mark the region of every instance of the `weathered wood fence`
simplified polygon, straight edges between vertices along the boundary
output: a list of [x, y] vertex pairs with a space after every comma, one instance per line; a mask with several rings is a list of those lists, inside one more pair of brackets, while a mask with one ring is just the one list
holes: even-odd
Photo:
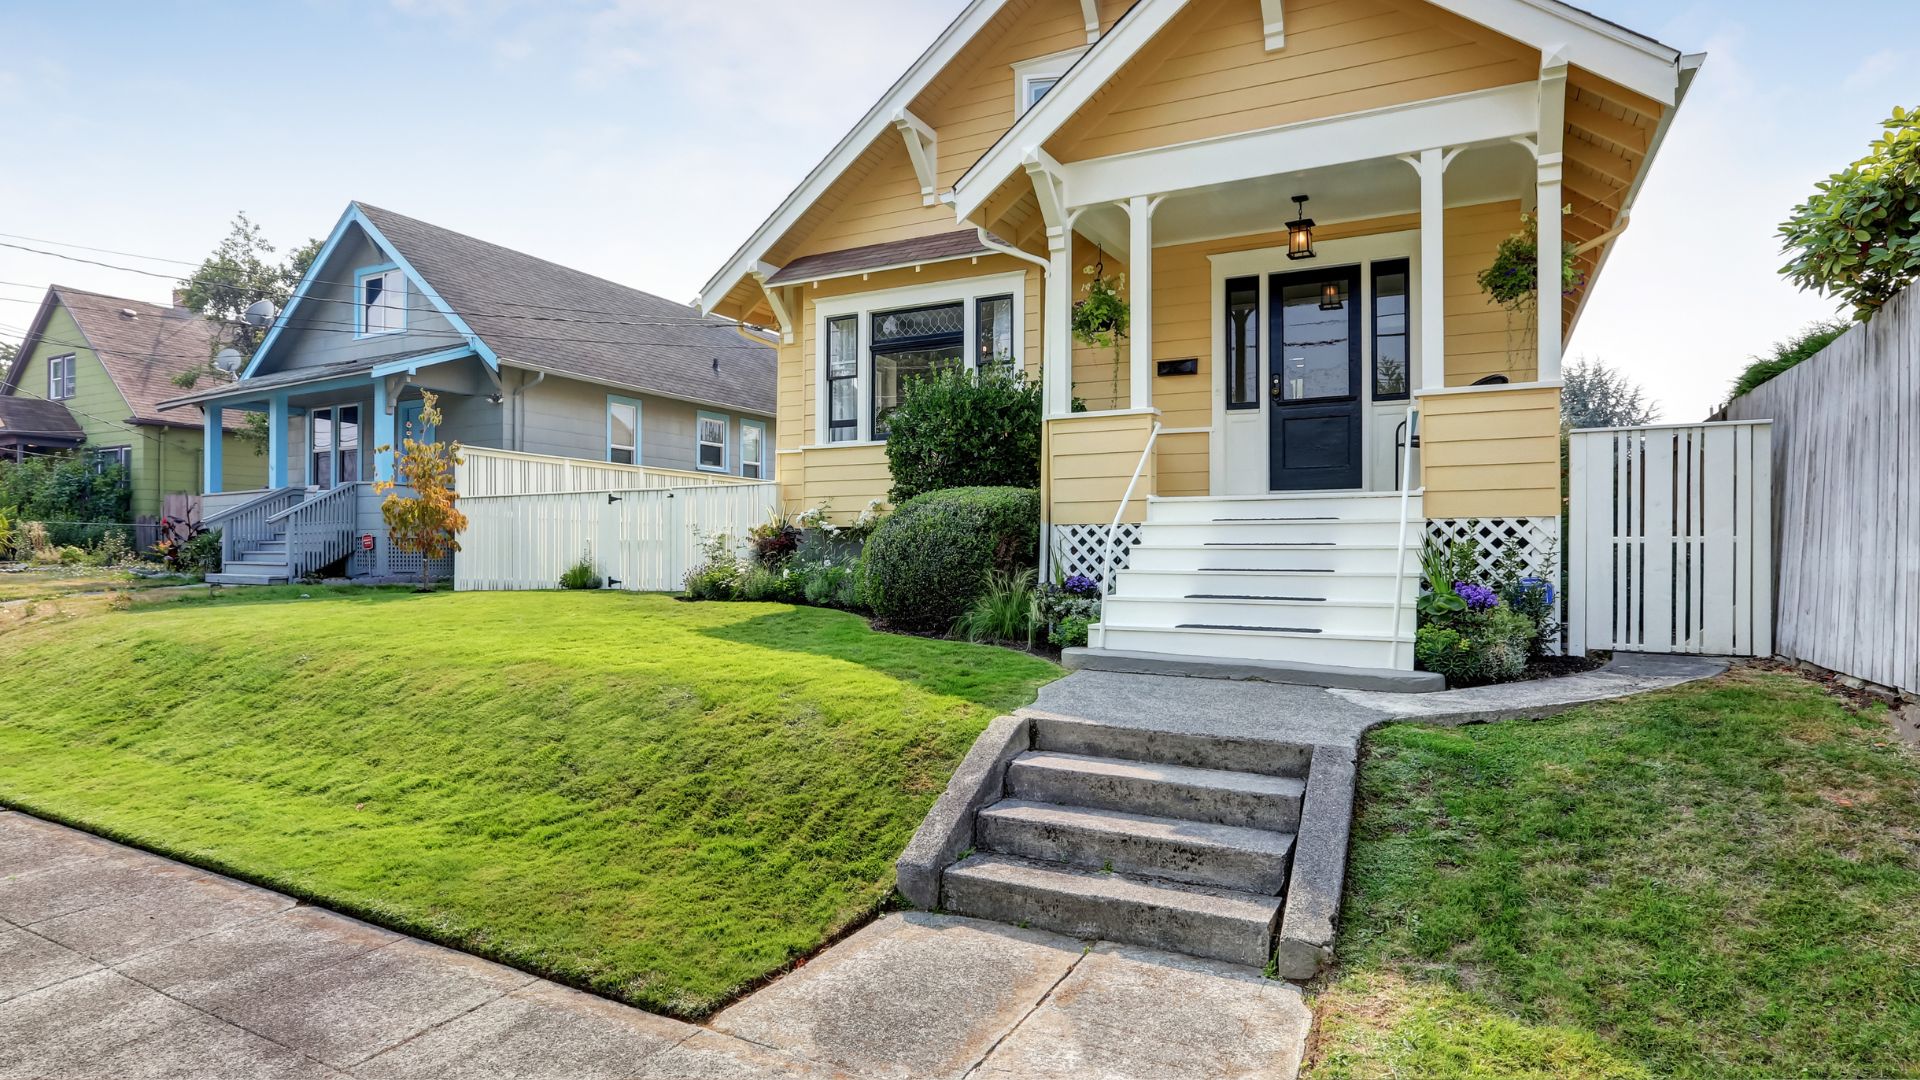
[[1763, 421], [1582, 430], [1569, 435], [1568, 636], [1570, 651], [1577, 655], [1592, 649], [1725, 655], [1771, 656], [1770, 425]]
[[1864, 325], [1855, 326], [1826, 349], [1729, 404], [1730, 419], [1773, 419], [1776, 575], [1776, 646], [1778, 653], [1886, 686], [1920, 694], [1920, 290], [1909, 288]]

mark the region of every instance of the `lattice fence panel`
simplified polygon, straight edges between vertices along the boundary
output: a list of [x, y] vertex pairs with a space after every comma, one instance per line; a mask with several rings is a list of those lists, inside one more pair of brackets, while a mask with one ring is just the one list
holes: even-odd
[[1506, 552], [1517, 546], [1524, 555], [1529, 574], [1555, 582], [1558, 592], [1559, 570], [1559, 519], [1555, 517], [1518, 517], [1510, 518], [1433, 519], [1428, 522], [1427, 537], [1442, 546], [1465, 540], [1474, 545], [1476, 562], [1481, 572], [1490, 573]]
[[1116, 528], [1106, 524], [1057, 525], [1051, 527], [1051, 567], [1056, 575], [1071, 576], [1080, 573], [1106, 586], [1105, 573], [1107, 534], [1114, 533], [1112, 552], [1112, 569], [1116, 572], [1127, 567], [1132, 546], [1139, 542], [1143, 526], [1137, 523], [1123, 523]]

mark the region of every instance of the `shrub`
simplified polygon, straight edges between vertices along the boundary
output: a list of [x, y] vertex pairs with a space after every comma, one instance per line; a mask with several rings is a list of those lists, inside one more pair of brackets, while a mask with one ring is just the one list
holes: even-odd
[[1009, 573], [996, 570], [988, 578], [985, 590], [976, 598], [972, 606], [954, 621], [953, 635], [969, 641], [1032, 644], [1035, 618], [1035, 597], [1032, 571]]
[[1503, 604], [1486, 609], [1471, 611], [1446, 624], [1423, 625], [1416, 634], [1415, 655], [1422, 669], [1442, 674], [1451, 687], [1513, 680], [1523, 676], [1536, 639], [1535, 623], [1525, 615]]
[[768, 566], [753, 566], [745, 571], [739, 578], [736, 590], [737, 600], [763, 602], [796, 602], [804, 591], [800, 581]]
[[985, 592], [992, 572], [1014, 573], [1031, 565], [1038, 548], [1039, 497], [1036, 490], [1004, 487], [969, 487], [930, 492], [903, 503], [875, 533], [864, 552], [867, 598], [876, 616], [897, 627], [914, 631], [944, 631]]
[[1099, 620], [1101, 608], [1101, 591], [1098, 583], [1083, 575], [1073, 575], [1056, 584], [1040, 590], [1036, 603], [1049, 643], [1060, 648], [1084, 646], [1088, 638], [1088, 628]]
[[125, 469], [115, 464], [96, 471], [93, 462], [81, 455], [54, 457], [35, 457], [22, 462], [0, 461], [0, 507], [11, 507], [17, 520], [57, 523], [42, 529], [52, 545], [84, 545], [94, 543], [106, 529], [105, 523], [123, 523], [131, 520], [130, 492]]
[[1774, 344], [1765, 357], [1755, 357], [1736, 380], [1731, 393], [1731, 398], [1746, 394], [1823, 350], [1848, 330], [1850, 324], [1839, 320], [1820, 320], [1810, 324], [1786, 339]]
[[572, 590], [589, 590], [602, 588], [603, 580], [597, 573], [589, 551], [564, 571], [559, 580], [560, 588]]
[[701, 542], [702, 560], [689, 571], [685, 583], [685, 596], [695, 600], [731, 600], [736, 598], [741, 575], [739, 562], [734, 553], [732, 539], [727, 533], [718, 533], [707, 537]]
[[983, 373], [978, 375], [956, 368], [911, 380], [904, 386], [902, 403], [888, 417], [887, 451], [893, 482], [890, 498], [897, 506], [929, 491], [974, 486], [1032, 488], [1039, 484], [1042, 401], [1040, 388], [1020, 374]]
[[748, 540], [755, 562], [764, 567], [778, 568], [786, 564], [800, 545], [802, 537], [801, 531], [792, 525], [785, 516], [777, 514], [768, 521], [749, 530]]
[[194, 535], [181, 545], [178, 557], [179, 568], [203, 574], [218, 573], [222, 568], [222, 534], [220, 530], [207, 530]]
[[1895, 109], [1867, 156], [1817, 184], [1815, 193], [1795, 208], [1778, 230], [1790, 262], [1780, 271], [1802, 289], [1812, 289], [1852, 305], [1855, 319], [1863, 322], [1920, 275], [1920, 110]]

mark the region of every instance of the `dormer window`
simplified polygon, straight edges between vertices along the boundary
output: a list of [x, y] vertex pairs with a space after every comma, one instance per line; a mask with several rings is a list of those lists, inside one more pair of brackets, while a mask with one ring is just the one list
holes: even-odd
[[1015, 116], [1022, 115], [1045, 96], [1086, 50], [1079, 48], [1022, 61], [1013, 65], [1015, 80]]
[[405, 330], [406, 298], [405, 277], [398, 267], [385, 266], [364, 269], [356, 273], [356, 319], [358, 336], [369, 336]]

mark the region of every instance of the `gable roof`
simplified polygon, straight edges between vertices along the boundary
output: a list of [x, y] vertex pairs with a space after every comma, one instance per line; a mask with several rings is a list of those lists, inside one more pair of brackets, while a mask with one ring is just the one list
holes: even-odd
[[0, 440], [19, 442], [37, 439], [78, 444], [85, 440], [85, 432], [64, 405], [59, 402], [8, 394], [0, 396]]
[[695, 308], [388, 210], [355, 201], [349, 207], [249, 367], [249, 379], [294, 314], [310, 284], [318, 280], [331, 249], [356, 224], [402, 268], [414, 286], [462, 332], [489, 366], [509, 365], [767, 415], [775, 410], [775, 354], [770, 342], [745, 338], [731, 321], [702, 315]]
[[[219, 325], [190, 310], [56, 285], [50, 287], [18, 352], [22, 360], [39, 345], [88, 350], [96, 356], [128, 406], [130, 423], [199, 428], [199, 422], [160, 411], [162, 402], [181, 393], [173, 379], [188, 371], [200, 371], [203, 378], [218, 378], [207, 371], [218, 337]], [[55, 306], [65, 309], [80, 331], [80, 342], [46, 339], [47, 325]], [[26, 364], [13, 364], [0, 393], [15, 395]], [[222, 425], [238, 429], [245, 421], [241, 416], [227, 416]], [[35, 397], [30, 389], [16, 396]]]

